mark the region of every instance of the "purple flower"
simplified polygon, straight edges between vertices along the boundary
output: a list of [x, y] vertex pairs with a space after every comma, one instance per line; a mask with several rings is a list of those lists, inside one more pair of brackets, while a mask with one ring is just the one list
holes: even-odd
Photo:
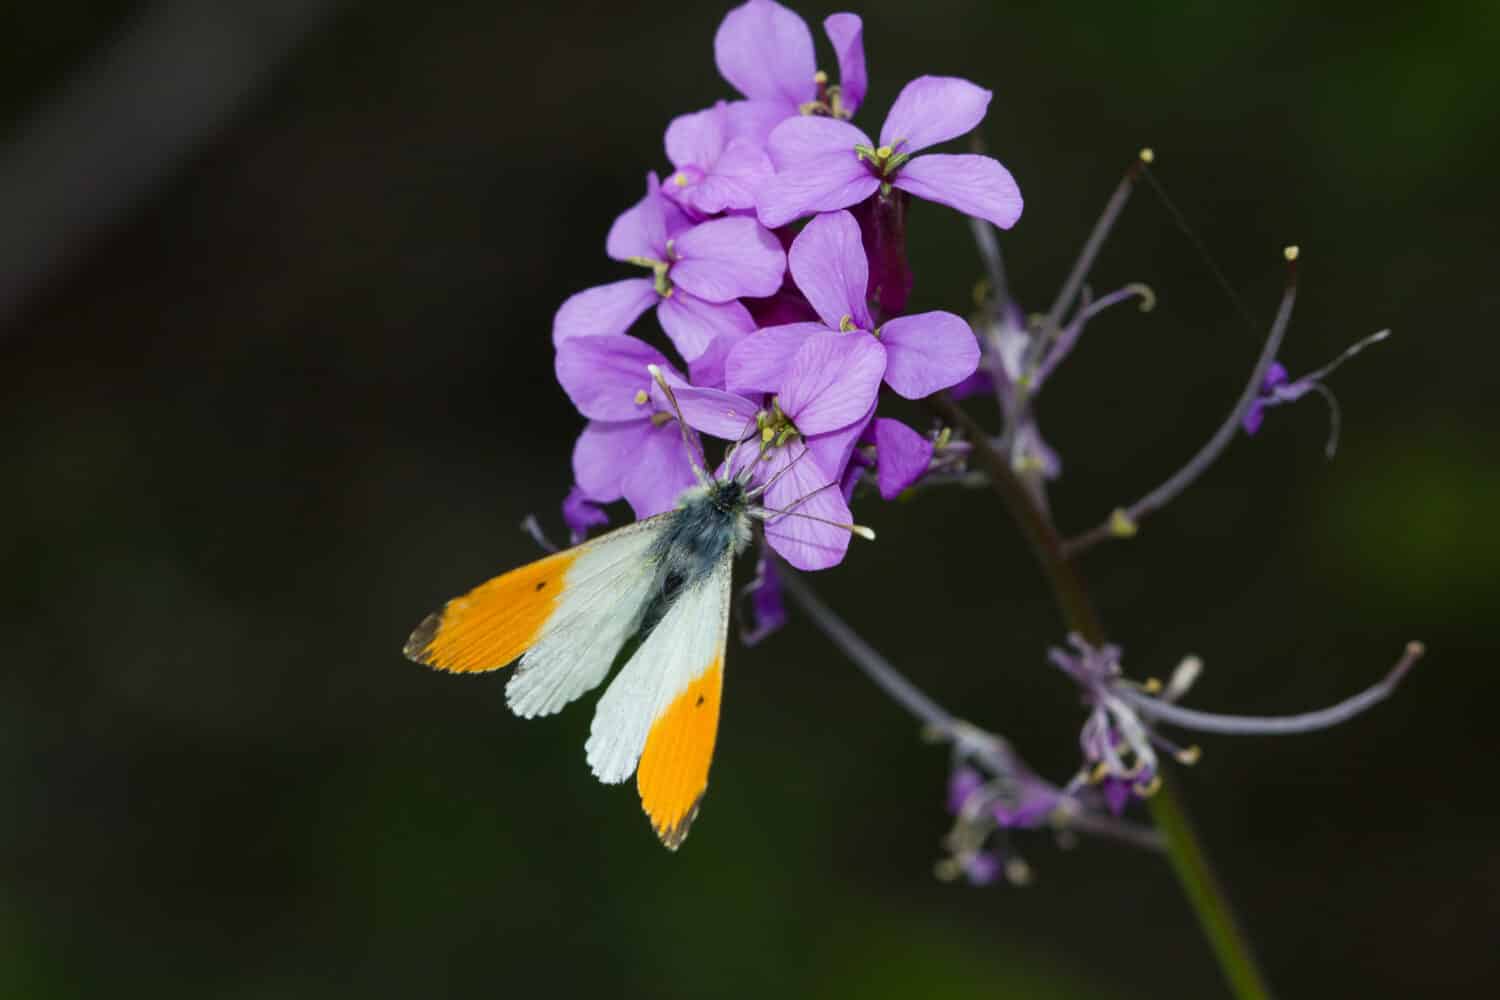
[[1425, 651], [1420, 643], [1409, 644], [1400, 660], [1384, 679], [1347, 699], [1323, 709], [1286, 716], [1253, 717], [1218, 714], [1185, 708], [1176, 704], [1202, 670], [1197, 657], [1185, 657], [1166, 686], [1155, 680], [1140, 685], [1124, 679], [1117, 645], [1094, 646], [1077, 635], [1068, 636], [1071, 650], [1050, 649], [1047, 658], [1077, 683], [1090, 710], [1079, 735], [1085, 768], [1069, 787], [1071, 791], [1087, 783], [1100, 785], [1107, 806], [1118, 815], [1132, 795], [1151, 796], [1160, 785], [1159, 749], [1188, 765], [1199, 759], [1198, 747], [1179, 747], [1156, 729], [1161, 723], [1204, 732], [1243, 735], [1283, 735], [1317, 731], [1348, 721], [1388, 696]]
[[1293, 402], [1314, 391], [1324, 398], [1330, 409], [1330, 433], [1324, 450], [1330, 459], [1337, 450], [1341, 420], [1337, 400], [1321, 380], [1367, 347], [1379, 342], [1389, 336], [1389, 330], [1382, 330], [1350, 346], [1330, 363], [1296, 380], [1291, 380], [1284, 366], [1278, 361], [1272, 361], [1263, 378], [1259, 396], [1252, 400], [1241, 416], [1241, 425], [1247, 435], [1255, 435], [1262, 426], [1266, 409]]
[[740, 392], [775, 392], [783, 381], [792, 355], [809, 337], [844, 336], [873, 333], [883, 359], [883, 380], [898, 394], [909, 399], [922, 398], [966, 378], [976, 370], [980, 356], [978, 344], [967, 324], [959, 316], [938, 311], [894, 318], [876, 329], [867, 301], [868, 267], [858, 226], [849, 212], [839, 211], [812, 219], [792, 243], [788, 262], [793, 279], [820, 318], [818, 322], [797, 323], [767, 328], [741, 340], [729, 354], [724, 368], [728, 389]]
[[771, 0], [752, 0], [728, 12], [715, 35], [715, 61], [722, 76], [748, 99], [731, 106], [739, 132], [763, 141], [772, 129], [783, 120], [798, 115], [821, 115], [844, 119], [852, 116], [865, 96], [867, 81], [860, 17], [849, 13], [834, 14], [824, 21], [825, 32], [833, 46], [840, 70], [840, 84], [830, 85], [825, 74], [817, 69], [812, 33], [800, 15]]
[[913, 155], [933, 145], [964, 135], [982, 121], [992, 93], [959, 78], [924, 76], [910, 82], [897, 97], [882, 128], [878, 147], [863, 131], [846, 122], [826, 117], [801, 117], [781, 122], [768, 138], [768, 151], [778, 174], [762, 187], [757, 209], [761, 221], [774, 229], [813, 212], [829, 212], [859, 203], [882, 189], [896, 188], [930, 201], [935, 201], [1006, 229], [1014, 225], [1022, 211], [1022, 197], [1010, 173], [993, 158], [971, 154]]
[[662, 195], [655, 173], [649, 175], [646, 197], [614, 221], [605, 246], [610, 257], [651, 269], [654, 277], [623, 280], [577, 293], [564, 302], [554, 318], [553, 339], [556, 345], [575, 337], [623, 334], [648, 307], [656, 304], [659, 323], [686, 360], [691, 361], [704, 351], [715, 336], [725, 332], [750, 332], [755, 324], [738, 298], [768, 296], [780, 289], [785, 270], [785, 255], [775, 237], [752, 219], [741, 217], [721, 218], [694, 225]]
[[841, 562], [850, 540], [846, 526], [853, 519], [839, 485], [858, 439], [872, 416], [885, 362], [883, 349], [872, 337], [822, 336], [804, 337], [784, 367], [772, 401], [766, 409], [735, 393], [691, 386], [673, 387], [685, 420], [692, 427], [725, 440], [740, 441], [748, 429], [758, 431], [758, 439], [743, 441], [735, 453], [731, 473], [752, 466], [751, 481], [766, 487], [761, 500], [769, 511], [764, 532], [771, 547], [796, 569], [820, 570]]
[[749, 614], [741, 616], [742, 625], [741, 640], [747, 645], [758, 644], [785, 625], [787, 615], [773, 556], [763, 544], [757, 561], [755, 577], [741, 592], [749, 601]]
[[653, 363], [678, 378], [670, 363], [655, 349], [631, 336], [575, 336], [558, 345], [555, 367], [558, 379], [578, 410], [590, 421], [576, 442], [573, 457], [574, 480], [586, 498], [599, 504], [625, 498], [639, 519], [671, 509], [682, 492], [694, 484], [693, 456], [686, 448], [671, 409], [663, 403], [646, 368]]
[[747, 137], [735, 137], [728, 105], [719, 101], [713, 108], [679, 117], [671, 122], [665, 134], [665, 146], [668, 157], [676, 169], [663, 186], [663, 191], [668, 198], [701, 217], [716, 215], [725, 211], [754, 209], [759, 187], [775, 174], [769, 158], [760, 144]]
[[1265, 408], [1290, 399], [1277, 399], [1278, 392], [1289, 382], [1289, 376], [1284, 366], [1278, 361], [1272, 361], [1261, 383], [1261, 395], [1252, 401], [1241, 418], [1242, 427], [1247, 435], [1255, 435], [1263, 424]]
[[883, 499], [892, 500], [912, 485], [926, 473], [934, 453], [934, 442], [897, 420], [881, 417], [872, 422], [872, 436], [876, 451], [876, 477], [879, 493]]
[[569, 529], [571, 543], [575, 545], [581, 542], [587, 535], [590, 528], [608, 525], [608, 517], [600, 507], [576, 484], [569, 492], [562, 505], [563, 518]]

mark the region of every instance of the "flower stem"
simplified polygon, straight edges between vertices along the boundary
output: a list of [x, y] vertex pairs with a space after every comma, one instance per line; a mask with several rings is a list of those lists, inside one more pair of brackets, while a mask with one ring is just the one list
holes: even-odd
[[[1246, 938], [1215, 875], [1176, 793], [1171, 775], [1165, 774], [1159, 792], [1147, 801], [1171, 864], [1236, 998], [1243, 1000], [1267, 1000], [1271, 995]], [[964, 432], [971, 445], [973, 458], [984, 468], [993, 487], [1029, 542], [1054, 595], [1068, 628], [1096, 647], [1105, 641], [1104, 629], [1076, 566], [1064, 551], [1062, 540], [1048, 514], [1036, 505], [1003, 456], [990, 447], [988, 435], [976, 421], [945, 392], [931, 397], [931, 403], [944, 420]]]

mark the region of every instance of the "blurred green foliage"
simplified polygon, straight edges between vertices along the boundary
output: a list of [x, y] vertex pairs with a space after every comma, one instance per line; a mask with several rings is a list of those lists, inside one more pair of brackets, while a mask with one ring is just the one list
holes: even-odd
[[[533, 553], [514, 524], [536, 511], [554, 532], [578, 420], [550, 379], [549, 317], [566, 294], [620, 274], [600, 253], [608, 222], [637, 196], [669, 118], [728, 95], [712, 68], [717, 6], [444, 4], [440, 12], [375, 1], [351, 7], [302, 49], [268, 92], [128, 221], [101, 239], [0, 335], [3, 555], [9, 666], [0, 677], [0, 776], [10, 807], [0, 830], [0, 996], [501, 995], [991, 997], [1216, 995], [1218, 975], [1163, 862], [1107, 843], [1020, 842], [1039, 877], [1029, 889], [971, 890], [934, 881], [947, 760], [804, 623], [731, 658], [723, 732], [704, 815], [679, 856], [656, 847], [630, 790], [597, 786], [581, 757], [589, 708], [526, 724], [504, 710], [501, 678], [458, 679], [418, 670], [398, 654], [406, 632], [432, 605]], [[1381, 326], [1397, 335], [1333, 377], [1345, 411], [1343, 451], [1327, 464], [1318, 401], [1283, 409], [1132, 543], [1101, 550], [1085, 566], [1104, 614], [1138, 676], [1166, 671], [1187, 651], [1207, 660], [1193, 704], [1253, 713], [1333, 702], [1382, 672], [1411, 637], [1427, 640], [1431, 655], [1394, 701], [1341, 730], [1284, 741], [1213, 739], [1183, 786], [1273, 980], [1286, 995], [1450, 995], [1494, 981], [1500, 824], [1481, 776], [1490, 752], [1500, 496], [1495, 399], [1496, 5], [931, 3], [864, 6], [873, 84], [865, 124], [918, 72], [965, 74], [997, 91], [984, 135], [1022, 183], [1027, 213], [1004, 243], [1016, 296], [1044, 309], [1116, 178], [1140, 146], [1259, 317], [1271, 315], [1284, 242], [1303, 245], [1302, 291], [1284, 359], [1295, 375]], [[860, 510], [882, 537], [816, 582], [866, 636], [949, 707], [1014, 739], [1036, 766], [1059, 778], [1076, 765], [1077, 698], [1042, 660], [1060, 625], [1026, 553], [987, 493], [953, 491]], [[1062, 524], [1082, 527], [1160, 480], [1221, 420], [1258, 346], [1160, 205], [1140, 189], [1093, 275], [1096, 289], [1149, 281], [1162, 305], [1101, 320], [1043, 402], [1044, 428], [1067, 465], [1054, 497]], [[0, 110], [17, 117], [108, 44], [128, 5], [17, 6], [3, 21], [22, 54], [0, 70]], [[960, 219], [919, 206], [912, 236], [919, 308], [963, 305], [979, 269]]]

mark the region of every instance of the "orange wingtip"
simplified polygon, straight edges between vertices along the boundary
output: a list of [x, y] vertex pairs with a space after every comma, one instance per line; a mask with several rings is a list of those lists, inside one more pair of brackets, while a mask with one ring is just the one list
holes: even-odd
[[681, 693], [652, 725], [637, 769], [637, 784], [643, 807], [663, 845], [675, 851], [685, 838], [696, 815], [707, 785], [708, 774], [715, 743], [722, 687], [722, 661], [717, 659]]
[[534, 644], [564, 590], [566, 572], [577, 557], [577, 550], [567, 550], [503, 574], [448, 602], [443, 609], [427, 616], [414, 630], [404, 647], [405, 656], [415, 661], [450, 672], [485, 672], [506, 666]]

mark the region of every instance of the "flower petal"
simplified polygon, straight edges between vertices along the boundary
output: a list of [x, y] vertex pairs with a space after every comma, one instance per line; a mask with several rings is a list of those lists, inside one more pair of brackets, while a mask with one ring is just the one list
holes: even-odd
[[932, 442], [900, 421], [887, 418], [877, 418], [874, 422], [874, 436], [876, 447], [878, 490], [883, 499], [893, 500], [926, 473], [934, 450]]
[[822, 25], [834, 49], [840, 72], [839, 90], [842, 109], [851, 116], [863, 101], [867, 88], [866, 64], [862, 38], [862, 22], [859, 16], [851, 13], [836, 13], [826, 18]]
[[726, 361], [732, 350], [750, 334], [733, 331], [715, 336], [703, 353], [689, 363], [690, 382], [697, 386], [719, 388], [725, 388]]
[[745, 614], [741, 615], [741, 640], [747, 646], [757, 644], [781, 628], [788, 621], [777, 573], [775, 561], [762, 546], [757, 562], [755, 578], [747, 588], [750, 597], [748, 623]]
[[686, 216], [662, 196], [657, 175], [653, 172], [647, 174], [647, 193], [640, 201], [620, 215], [612, 225], [606, 240], [606, 253], [613, 259], [624, 261], [634, 257], [642, 257], [655, 260], [666, 260], [666, 240], [687, 224]]
[[586, 336], [616, 335], [625, 333], [640, 315], [658, 299], [651, 279], [632, 278], [584, 290], [568, 297], [554, 316], [552, 335], [554, 346], [571, 338]]
[[[866, 433], [868, 426], [873, 418], [876, 405], [874, 401], [862, 417], [842, 429], [826, 433], [813, 435], [807, 438], [807, 443], [820, 467], [841, 480], [841, 485], [854, 458], [859, 441]], [[849, 494], [845, 493], [846, 501]]]
[[691, 165], [707, 169], [717, 161], [726, 144], [727, 111], [723, 101], [713, 107], [674, 118], [665, 132], [664, 143], [668, 160], [676, 167]]
[[767, 142], [767, 151], [775, 168], [779, 171], [805, 163], [824, 160], [835, 154], [846, 154], [857, 162], [854, 151], [856, 145], [873, 146], [870, 138], [861, 130], [846, 122], [822, 116], [798, 116], [784, 121], [771, 132]]
[[755, 329], [755, 324], [748, 311], [740, 302], [710, 303], [676, 288], [671, 296], [660, 299], [656, 313], [658, 321], [684, 359], [690, 363], [700, 357], [715, 337], [732, 332], [749, 333]]
[[772, 131], [785, 120], [797, 116], [796, 110], [789, 105], [779, 101], [767, 101], [748, 100], [730, 102], [726, 105], [728, 134], [731, 139], [744, 138], [758, 146], [764, 148]]
[[671, 367], [662, 355], [648, 344], [629, 336], [575, 337], [558, 345], [555, 367], [557, 377], [568, 396], [583, 415], [591, 420], [610, 421], [640, 420], [649, 417], [653, 411], [649, 398], [653, 383], [646, 367], [652, 363], [667, 369]]
[[1001, 228], [1008, 229], [1020, 218], [1023, 205], [1022, 196], [1011, 174], [994, 158], [972, 154], [930, 154], [914, 158], [901, 167], [892, 180], [892, 185], [918, 197], [954, 208], [965, 214], [989, 221]]
[[898, 95], [888, 114], [880, 134], [880, 144], [908, 154], [968, 133], [983, 120], [992, 92], [960, 78], [935, 76], [922, 76], [908, 83]]
[[886, 323], [880, 330], [880, 341], [886, 347], [887, 361], [884, 381], [899, 394], [909, 399], [919, 399], [960, 382], [976, 371], [980, 357], [979, 345], [967, 323], [955, 314], [937, 311], [896, 318]]
[[780, 390], [790, 368], [792, 359], [809, 337], [832, 335], [821, 323], [794, 323], [781, 326], [764, 328], [740, 340], [728, 354], [724, 368], [726, 389], [738, 393], [772, 393]]
[[784, 282], [783, 288], [771, 297], [748, 301], [747, 305], [761, 328], [795, 323], [812, 322], [822, 325], [812, 307], [794, 286]]
[[573, 485], [562, 504], [562, 514], [569, 531], [571, 543], [576, 545], [586, 537], [590, 528], [608, 525], [608, 515], [585, 492], [579, 485]]
[[1265, 412], [1267, 405], [1264, 399], [1257, 398], [1251, 401], [1241, 417], [1241, 425], [1246, 434], [1253, 436], [1259, 431], [1263, 424]]
[[[733, 210], [753, 210], [760, 188], [775, 175], [765, 150], [748, 139], [736, 138], [730, 142], [709, 173], [700, 176], [694, 184], [691, 171], [678, 171], [664, 189], [667, 193], [703, 216], [711, 216]], [[675, 183], [681, 177], [682, 184]]]
[[841, 562], [849, 544], [850, 534], [847, 529], [796, 515], [801, 514], [843, 524], [851, 523], [852, 515], [838, 487], [837, 479], [817, 464], [817, 458], [803, 446], [795, 444], [776, 450], [762, 475], [766, 481], [779, 476], [764, 496], [766, 507], [791, 512], [766, 520], [765, 534], [770, 546], [795, 568], [808, 571], [828, 568]]
[[775, 229], [805, 215], [847, 208], [869, 198], [879, 187], [880, 181], [851, 153], [839, 153], [822, 160], [809, 161], [783, 170], [763, 184], [757, 198], [757, 213], [762, 224]]
[[715, 60], [720, 74], [747, 98], [779, 101], [795, 107], [814, 98], [816, 64], [812, 35], [803, 19], [787, 8], [770, 0], [751, 0], [729, 12], [721, 23], [714, 40]]
[[862, 417], [874, 403], [886, 364], [886, 351], [874, 337], [862, 332], [840, 335], [811, 337], [801, 346], [793, 357], [787, 376], [779, 393], [780, 406], [804, 436], [823, 433], [845, 427]]
[[579, 488], [592, 501], [606, 503], [620, 499], [623, 495], [621, 486], [626, 475], [634, 466], [634, 455], [638, 453], [651, 429], [648, 420], [633, 420], [624, 422], [591, 421], [577, 439], [572, 456], [574, 478]]
[[655, 427], [648, 423], [649, 432], [642, 438], [639, 448], [628, 456], [631, 467], [622, 480], [622, 493], [639, 519], [672, 509], [683, 492], [696, 484], [696, 478], [692, 471], [693, 458], [685, 448], [677, 421], [672, 420]]
[[788, 254], [791, 273], [799, 289], [829, 329], [840, 330], [845, 319], [851, 320], [855, 329], [870, 330], [873, 326], [867, 303], [868, 264], [859, 226], [852, 215], [846, 210], [819, 215], [807, 224], [794, 240]]
[[673, 250], [679, 256], [669, 271], [671, 283], [692, 295], [710, 302], [721, 303], [743, 297], [762, 297], [771, 295], [780, 288], [786, 269], [786, 255], [776, 237], [752, 218], [729, 217], [704, 222], [680, 234], [673, 242]]
[[739, 441], [755, 429], [755, 419], [760, 408], [755, 402], [733, 393], [715, 389], [675, 383], [672, 387], [684, 420], [688, 425], [713, 437], [728, 441]]

